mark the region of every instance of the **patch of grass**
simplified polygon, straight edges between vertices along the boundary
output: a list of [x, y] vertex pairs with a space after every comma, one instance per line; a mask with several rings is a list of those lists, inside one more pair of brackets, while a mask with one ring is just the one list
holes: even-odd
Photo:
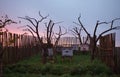
[[29, 65], [40, 64], [41, 64], [41, 59], [40, 54], [37, 55], [32, 57], [28, 59], [26, 59], [15, 64], [21, 64], [25, 65], [25, 64]]
[[62, 59], [60, 55], [57, 56], [57, 60], [54, 64], [49, 62], [45, 64], [43, 64], [41, 63], [41, 59], [40, 55], [35, 56], [29, 59], [24, 60], [17, 63], [13, 65], [7, 65], [4, 69], [4, 77], [94, 77], [92, 76], [97, 77], [116, 77], [119, 75], [113, 75], [113, 74], [109, 68], [104, 64], [101, 61], [97, 60], [97, 59], [92, 62], [90, 60], [90, 56], [89, 54], [85, 55], [82, 54], [78, 55], [74, 55], [72, 61], [72, 62], [67, 61], [67, 60], [63, 62], [62, 63]]

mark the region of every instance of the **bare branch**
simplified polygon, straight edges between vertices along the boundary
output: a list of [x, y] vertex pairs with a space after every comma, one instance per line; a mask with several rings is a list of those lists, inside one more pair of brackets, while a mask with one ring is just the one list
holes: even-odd
[[85, 28], [80, 20], [81, 15], [80, 17], [79, 15], [78, 20], [80, 24], [79, 24], [75, 22], [72, 22], [75, 24], [81, 26], [88, 36], [91, 38], [90, 34], [88, 32]]
[[59, 32], [55, 34], [59, 36], [57, 37], [55, 36], [56, 39], [54, 47], [55, 45], [56, 47], [62, 35], [65, 35], [67, 33], [67, 29], [63, 34], [62, 31], [61, 26], [59, 26]]
[[115, 27], [111, 28], [102, 32], [98, 37], [96, 41], [97, 42], [103, 34], [104, 34], [112, 30], [114, 30], [118, 28], [119, 27]]
[[15, 23], [17, 23], [10, 19], [5, 19], [4, 23], [1, 19], [1, 23], [0, 28], [4, 28], [7, 24]]
[[47, 30], [46, 34], [47, 32], [46, 36], [47, 34], [47, 43], [50, 44], [51, 43], [51, 39], [53, 35], [53, 30], [54, 24], [52, 20], [51, 21], [50, 19], [48, 24], [46, 23], [45, 22], [45, 26]]
[[[28, 16], [25, 16], [25, 17], [17, 17], [26, 20], [32, 24], [31, 26], [30, 25], [27, 25], [28, 28], [30, 28], [28, 29], [31, 34], [33, 35], [33, 33], [35, 33], [37, 35], [37, 38], [38, 38], [40, 45], [42, 45], [42, 40], [39, 34], [39, 30], [38, 30], [39, 29], [39, 23], [40, 23], [50, 15], [48, 15], [44, 17], [44, 16], [41, 15], [40, 11], [39, 11], [39, 15], [42, 18], [38, 20], [36, 18], [33, 18]], [[34, 26], [32, 27], [32, 26]], [[34, 32], [32, 33], [32, 32]], [[34, 27], [34, 28], [33, 28]]]
[[53, 30], [54, 23], [53, 23], [50, 28], [50, 33], [49, 37], [51, 37]]
[[117, 19], [114, 19], [110, 22], [104, 22], [98, 23], [98, 25], [103, 24], [107, 24], [111, 23], [110, 28], [102, 32], [98, 37], [96, 41], [97, 42], [103, 34], [104, 34], [112, 30], [120, 28], [118, 27], [120, 26], [114, 27], [113, 26], [113, 25], [116, 20], [120, 20], [120, 18], [115, 18]]
[[25, 18], [23, 17], [17, 17], [28, 21], [35, 27], [36, 27], [36, 26], [31, 19], [27, 16]]
[[83, 25], [80, 19], [82, 17], [80, 16], [79, 15], [78, 20], [81, 26], [88, 36], [91, 38], [91, 36], [90, 35], [86, 29]]
[[75, 36], [77, 39], [77, 34], [73, 29], [75, 28], [73, 28], [70, 30], [74, 37]]
[[49, 16], [49, 13], [47, 16], [43, 17], [40, 12], [39, 10], [39, 16], [42, 18], [37, 22], [41, 22]]
[[100, 25], [99, 21], [97, 21], [94, 31], [93, 37], [96, 36], [96, 33], [99, 23]]
[[27, 19], [32, 21], [33, 20], [37, 23], [38, 23], [37, 19], [29, 17], [30, 16], [25, 16], [26, 18]]
[[27, 25], [25, 26], [29, 27], [35, 34], [36, 32], [31, 26]]
[[27, 28], [26, 31], [29, 31], [32, 35], [35, 40], [36, 41], [37, 41], [35, 36], [33, 32], [32, 30], [31, 32], [31, 30]]
[[47, 22], [44, 23], [46, 28], [47, 28]]
[[77, 35], [77, 33], [73, 30], [69, 30], [74, 34], [72, 35]]
[[115, 18], [117, 19], [113, 19], [111, 22], [111, 29], [113, 27], [113, 23], [117, 20], [120, 20], [120, 18]]
[[84, 43], [85, 44], [87, 44], [87, 42], [89, 39], [88, 35]]
[[59, 25], [59, 32], [55, 34], [57, 35], [60, 35], [61, 36], [66, 34], [67, 33], [67, 29], [66, 28], [64, 33], [62, 33], [61, 25], [60, 27]]
[[82, 43], [81, 35], [82, 27], [79, 29], [78, 27], [74, 27], [72, 31], [78, 38], [80, 43], [81, 45]]
[[111, 22], [101, 22], [97, 21], [98, 23], [98, 25], [105, 24], [109, 24]]

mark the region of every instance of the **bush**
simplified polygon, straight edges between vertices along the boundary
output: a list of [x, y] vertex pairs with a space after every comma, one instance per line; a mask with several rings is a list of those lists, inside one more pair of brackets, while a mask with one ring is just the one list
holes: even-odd
[[8, 74], [8, 73], [12, 73], [12, 72], [8, 67], [3, 69], [3, 73]]
[[99, 63], [94, 63], [93, 61], [93, 64], [86, 66], [86, 70], [88, 74], [95, 75], [99, 75], [103, 73], [107, 75], [111, 75], [112, 73], [112, 72], [107, 66], [103, 64], [98, 62]]
[[73, 77], [69, 74], [64, 74], [59, 77]]
[[79, 65], [74, 67], [73, 67], [70, 72], [71, 75], [81, 75], [86, 73], [86, 72], [85, 68]]
[[47, 75], [45, 74], [49, 73], [50, 69], [53, 68], [52, 64], [48, 63], [46, 64], [43, 66], [42, 65], [41, 71], [42, 75]]
[[62, 75], [64, 72], [64, 67], [60, 65], [54, 65], [53, 68], [50, 69], [50, 74], [57, 75]]
[[[60, 55], [56, 57], [58, 57], [57, 61], [60, 61], [58, 62], [53, 64], [51, 63], [41, 64], [40, 62], [36, 62], [35, 64], [35, 60], [32, 60], [31, 61], [31, 63], [26, 63], [28, 64], [24, 63], [26, 62], [12, 65], [9, 65], [5, 66], [4, 71], [4, 73], [5, 77], [94, 77], [92, 76], [97, 77], [112, 77], [113, 75], [112, 71], [104, 64], [98, 60], [97, 59], [92, 62], [90, 60], [90, 56], [88, 55], [84, 55], [80, 54], [82, 55], [75, 55], [73, 58], [73, 62], [69, 63], [71, 62], [60, 62], [61, 60]], [[113, 76], [116, 77], [118, 76]], [[33, 61], [33, 64], [32, 62]]]

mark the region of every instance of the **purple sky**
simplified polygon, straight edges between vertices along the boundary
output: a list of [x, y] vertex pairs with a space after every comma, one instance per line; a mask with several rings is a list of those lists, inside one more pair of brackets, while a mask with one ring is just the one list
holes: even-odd
[[[116, 18], [120, 17], [120, 0], [0, 0], [0, 15], [3, 15], [8, 14], [9, 17], [14, 19], [17, 20], [21, 20], [16, 17], [23, 17], [27, 15], [28, 16], [38, 18], [38, 11], [41, 11], [41, 14], [45, 16], [45, 15], [49, 14], [50, 15], [48, 19], [52, 19], [54, 22], [63, 21], [64, 21], [63, 23], [59, 24], [59, 25], [63, 26], [68, 29], [70, 29], [74, 26], [76, 25], [71, 22], [76, 21], [77, 23], [77, 18], [81, 12], [82, 17], [81, 18], [81, 19], [83, 23], [89, 32], [92, 34], [94, 26], [95, 26], [97, 20], [102, 21], [109, 21], [115, 18]], [[117, 39], [116, 43], [117, 47], [119, 45], [120, 47], [120, 30], [116, 30], [118, 31], [114, 31], [112, 32], [116, 32], [117, 36], [116, 41]], [[102, 25], [100, 28], [99, 26], [98, 34], [105, 29], [109, 28], [105, 26], [103, 27]], [[18, 31], [15, 26], [11, 26], [11, 31]], [[42, 31], [41, 29], [40, 32], [44, 34], [44, 24], [41, 24]], [[118, 20], [115, 24], [115, 26], [120, 26], [120, 20], [118, 23]], [[71, 35], [70, 33], [67, 35]], [[25, 23], [24, 25], [26, 25]]]

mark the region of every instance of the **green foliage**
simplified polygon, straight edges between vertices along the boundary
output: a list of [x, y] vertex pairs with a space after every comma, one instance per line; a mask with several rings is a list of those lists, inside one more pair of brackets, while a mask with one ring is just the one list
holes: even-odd
[[90, 56], [88, 55], [75, 55], [73, 58], [72, 62], [71, 63], [66, 61], [67, 62], [62, 62], [61, 57], [59, 56], [57, 56], [57, 61], [58, 59], [57, 63], [53, 64], [48, 62], [47, 64], [42, 64], [40, 58], [40, 56], [37, 56], [33, 57], [30, 59], [25, 60], [13, 65], [7, 65], [4, 69], [4, 73], [5, 77], [94, 77], [92, 76], [97, 77], [117, 77], [117, 75], [113, 75], [113, 74], [109, 68], [104, 64], [101, 61], [97, 60], [97, 59], [92, 62], [90, 60]]
[[57, 75], [62, 75], [64, 72], [64, 67], [60, 65], [57, 65], [53, 66], [50, 70], [50, 74]]
[[41, 73], [44, 75], [47, 75], [45, 74], [49, 73], [50, 69], [53, 68], [51, 64], [49, 63], [45, 64], [41, 69]]
[[69, 74], [65, 74], [61, 75], [61, 77], [71, 77], [71, 75]]

